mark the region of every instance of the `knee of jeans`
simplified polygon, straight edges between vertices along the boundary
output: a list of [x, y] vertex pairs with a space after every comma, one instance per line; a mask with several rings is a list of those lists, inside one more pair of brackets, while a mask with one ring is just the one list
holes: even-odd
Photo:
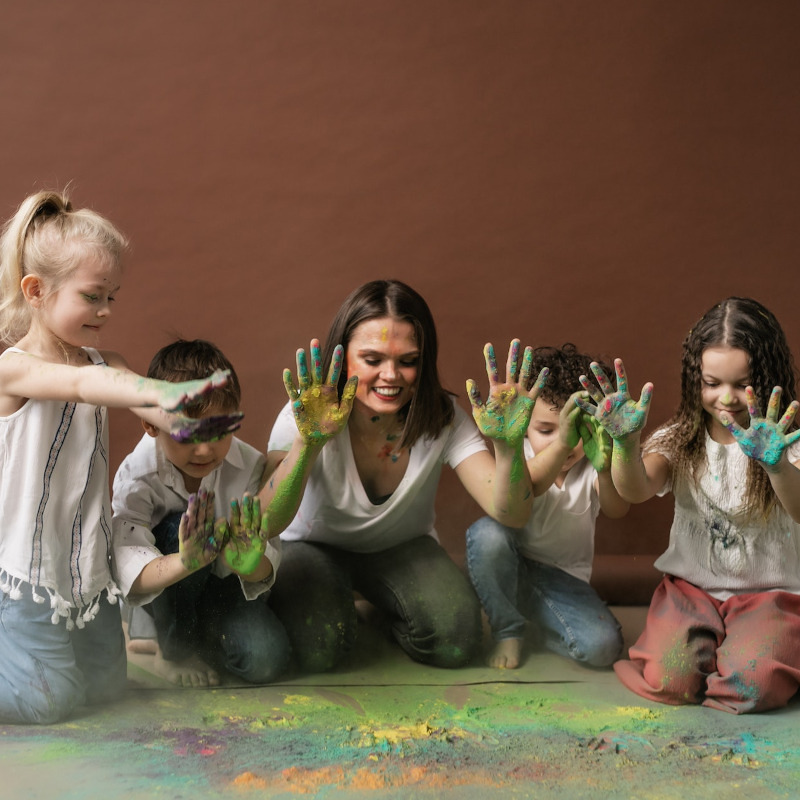
[[272, 637], [269, 643], [264, 643], [265, 646], [239, 648], [235, 653], [228, 652], [224, 666], [229, 671], [241, 678], [251, 683], [269, 683], [279, 678], [285, 671], [288, 665], [290, 652], [289, 644], [287, 638]]
[[52, 724], [65, 720], [75, 708], [85, 703], [85, 691], [82, 683], [67, 676], [55, 676], [51, 674], [43, 682], [42, 689], [27, 697], [25, 702], [20, 704], [20, 721], [26, 724]]
[[581, 654], [580, 660], [591, 666], [598, 667], [609, 667], [621, 656], [623, 648], [623, 639], [621, 633], [610, 626], [602, 626], [580, 644]]
[[510, 530], [489, 517], [485, 517], [480, 519], [468, 528], [466, 535], [467, 549], [467, 554], [481, 558], [491, 558], [493, 553], [507, 550], [511, 547]]

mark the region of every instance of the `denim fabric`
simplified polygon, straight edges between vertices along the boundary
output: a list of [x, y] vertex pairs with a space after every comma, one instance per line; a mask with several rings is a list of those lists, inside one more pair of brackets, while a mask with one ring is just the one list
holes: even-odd
[[394, 637], [410, 657], [420, 662], [447, 668], [464, 666], [473, 659], [480, 644], [481, 627], [479, 602], [466, 578], [433, 537], [423, 535], [378, 553], [355, 553], [315, 542], [293, 541], [283, 543], [282, 563], [273, 592], [273, 607], [286, 628], [299, 669], [308, 673], [331, 670], [344, 659], [356, 639], [357, 625], [353, 591], [358, 591], [389, 618]]
[[605, 604], [589, 584], [557, 568], [525, 558], [519, 553], [516, 543], [517, 531], [502, 525], [487, 516], [476, 521], [467, 531], [467, 560], [470, 577], [488, 617], [494, 639], [523, 638], [527, 621], [531, 623], [547, 649], [593, 666], [610, 666], [620, 654], [623, 644], [620, 625]]
[[[244, 597], [238, 577], [232, 574], [222, 579], [213, 574], [209, 565], [167, 588], [152, 602], [143, 608], [153, 615], [160, 649], [165, 659], [180, 662], [195, 653], [216, 668], [223, 669], [248, 682], [267, 683], [276, 680], [287, 666], [290, 653], [289, 641], [282, 625], [271, 609], [266, 594], [249, 601]], [[168, 515], [153, 531], [156, 545], [163, 554], [178, 552], [178, 535], [181, 513]]]
[[77, 707], [84, 704], [106, 702], [120, 695], [126, 686], [126, 656], [119, 604], [110, 604], [105, 596], [101, 597], [96, 617], [81, 628], [68, 631], [63, 620], [54, 625], [51, 620], [53, 612], [49, 602], [39, 603], [33, 602], [30, 585], [22, 584], [22, 597], [14, 599], [0, 591], [0, 721], [12, 723], [29, 723], [50, 724], [64, 719]]

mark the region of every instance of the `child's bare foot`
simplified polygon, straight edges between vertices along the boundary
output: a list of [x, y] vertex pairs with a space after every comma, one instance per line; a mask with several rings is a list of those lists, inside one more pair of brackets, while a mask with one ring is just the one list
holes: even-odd
[[154, 672], [171, 683], [188, 688], [194, 688], [220, 685], [220, 681], [218, 673], [197, 656], [192, 656], [180, 662], [165, 660], [159, 648], [155, 655]]
[[514, 669], [519, 666], [520, 660], [522, 640], [515, 638], [511, 638], [498, 641], [495, 646], [488, 660], [488, 666], [503, 669]]
[[127, 644], [127, 649], [129, 653], [139, 654], [152, 655], [157, 653], [157, 644], [155, 640], [151, 639], [130, 639]]

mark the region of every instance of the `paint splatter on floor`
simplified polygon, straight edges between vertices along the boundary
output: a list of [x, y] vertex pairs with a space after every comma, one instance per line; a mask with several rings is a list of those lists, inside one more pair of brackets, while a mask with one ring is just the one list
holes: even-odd
[[[66, 724], [42, 727], [0, 726], [0, 796], [48, 800], [170, 798], [242, 798], [371, 798], [457, 798], [461, 800], [496, 798], [683, 800], [720, 796], [753, 800], [796, 797], [800, 778], [800, 744], [796, 736], [800, 702], [779, 713], [738, 717], [697, 707], [672, 707], [646, 703], [624, 689], [610, 672], [581, 669], [554, 656], [538, 655], [513, 674], [484, 669], [450, 672], [419, 667], [390, 647], [365, 668], [328, 677], [325, 686], [298, 680], [281, 686], [192, 690], [137, 688], [113, 706], [86, 712]], [[394, 679], [387, 686], [366, 683], [375, 676]]]

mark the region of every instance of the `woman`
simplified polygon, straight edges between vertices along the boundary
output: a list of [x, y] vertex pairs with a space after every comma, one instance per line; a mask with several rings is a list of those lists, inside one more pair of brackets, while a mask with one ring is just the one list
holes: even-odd
[[[545, 375], [527, 392], [531, 359], [528, 349], [518, 376], [519, 341], [511, 342], [507, 382], [499, 382], [491, 344], [485, 350], [491, 393], [484, 405], [472, 381], [467, 384], [478, 429], [442, 387], [437, 370], [437, 336], [430, 310], [421, 296], [400, 281], [373, 281], [358, 288], [347, 298], [333, 321], [322, 358], [317, 340], [311, 342], [312, 369], [310, 375], [304, 351], [298, 351], [298, 389], [287, 369], [283, 377], [291, 400], [280, 414], [269, 439], [268, 460], [275, 471], [261, 495], [263, 506], [288, 471], [307, 483], [296, 515], [283, 533], [283, 556], [272, 597], [273, 608], [286, 627], [299, 669], [320, 672], [335, 667], [350, 649], [358, 630], [353, 591], [358, 591], [390, 618], [394, 637], [413, 659], [441, 667], [463, 666], [473, 658], [481, 640], [480, 607], [468, 581], [438, 543], [434, 526], [434, 504], [442, 463], [448, 463], [485, 512], [505, 525], [520, 526], [529, 516], [532, 496], [521, 448], [533, 405]], [[495, 459], [491, 455], [480, 432], [493, 439]], [[322, 364], [332, 364], [326, 382], [322, 377]]]

